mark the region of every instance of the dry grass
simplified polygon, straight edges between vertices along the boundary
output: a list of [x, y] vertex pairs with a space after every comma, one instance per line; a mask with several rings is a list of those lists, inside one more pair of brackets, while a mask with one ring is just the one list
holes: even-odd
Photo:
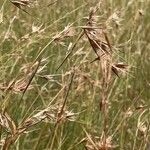
[[26, 149], [39, 150], [43, 149], [50, 150], [84, 150], [109, 150], [113, 149], [118, 150], [124, 150], [128, 149], [133, 150], [147, 150], [150, 146], [149, 140], [150, 136], [149, 131], [149, 103], [150, 73], [149, 68], [150, 50], [149, 39], [150, 17], [148, 11], [150, 8], [150, 2], [146, 0], [116, 1], [107, 0], [103, 1], [94, 0], [94, 1], [75, 0], [71, 1], [67, 0], [42, 1], [22, 0], [4, 0], [0, 2], [0, 30], [1, 34], [0, 41], [0, 71], [1, 75], [0, 84], [0, 146], [2, 150], [15, 149], [23, 150]]

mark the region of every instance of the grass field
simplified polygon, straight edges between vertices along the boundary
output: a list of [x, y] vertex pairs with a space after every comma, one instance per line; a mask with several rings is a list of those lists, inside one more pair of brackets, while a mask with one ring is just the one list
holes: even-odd
[[3, 150], [92, 150], [150, 150], [150, 0], [63, 0], [0, 0], [0, 75], [0, 148]]

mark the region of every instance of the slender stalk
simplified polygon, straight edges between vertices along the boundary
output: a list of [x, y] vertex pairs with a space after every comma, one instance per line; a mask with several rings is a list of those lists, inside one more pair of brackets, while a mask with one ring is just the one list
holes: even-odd
[[61, 120], [64, 110], [64, 109], [66, 105], [69, 93], [71, 89], [71, 86], [73, 82], [74, 74], [74, 70], [73, 73], [72, 73], [70, 81], [66, 95], [64, 99], [63, 105], [62, 106], [60, 112], [58, 112], [57, 120], [55, 126], [53, 136], [51, 143], [51, 145], [50, 143], [50, 139], [47, 146], [48, 148], [49, 146], [50, 145], [50, 150], [53, 150], [53, 148], [56, 137], [59, 126], [59, 124]]

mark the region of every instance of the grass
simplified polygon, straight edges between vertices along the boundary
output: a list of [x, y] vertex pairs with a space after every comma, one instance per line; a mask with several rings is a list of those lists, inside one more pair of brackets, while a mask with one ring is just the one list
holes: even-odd
[[150, 4], [150, 0], [137, 0], [123, 1], [117, 0], [113, 1], [109, 0], [99, 2], [98, 0], [63, 0], [50, 1], [45, 0], [27, 1], [23, 0], [19, 1], [0, 0], [0, 73], [1, 74], [0, 83], [0, 146], [2, 150], [14, 149], [15, 150], [24, 150], [28, 149], [37, 150], [81, 150], [85, 149], [90, 150], [107, 150], [111, 149], [120, 150], [146, 150], [150, 147], [149, 143], [150, 133], [149, 129], [150, 125], [149, 99], [150, 77], [149, 61], [150, 59], [150, 36], [149, 32], [150, 24], [150, 13], [149, 15]]

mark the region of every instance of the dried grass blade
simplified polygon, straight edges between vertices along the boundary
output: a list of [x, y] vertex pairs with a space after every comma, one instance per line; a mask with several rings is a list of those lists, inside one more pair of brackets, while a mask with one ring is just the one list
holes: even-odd
[[[29, 79], [28, 83], [25, 88], [23, 92], [19, 102], [18, 103], [18, 107], [19, 107], [24, 96], [27, 90], [31, 83], [37, 72], [39, 67], [40, 67], [41, 61], [41, 59], [40, 59], [37, 64], [36, 68], [35, 69], [31, 75], [30, 79]], [[15, 111], [15, 113], [16, 113], [16, 112]]]
[[85, 128], [82, 127], [84, 132], [85, 132], [85, 133], [87, 137], [87, 138], [94, 148], [94, 150], [98, 150], [97, 146], [96, 145], [90, 136], [85, 129]]
[[8, 114], [9, 113], [5, 112], [4, 115], [7, 121], [12, 134], [15, 134], [16, 132], [16, 128], [17, 128], [15, 123], [12, 119]]
[[75, 42], [70, 51], [63, 60], [61, 64], [57, 67], [56, 71], [58, 71], [68, 58], [72, 53], [76, 46], [78, 42], [82, 37], [84, 34], [84, 33], [85, 32], [81, 31]]
[[112, 47], [110, 43], [109, 39], [106, 33], [103, 31], [104, 36], [109, 48], [111, 51], [112, 53]]
[[10, 2], [24, 12], [31, 16], [33, 16], [31, 14], [21, 7], [24, 6], [28, 6], [28, 3], [26, 3], [23, 1], [18, 2], [20, 1], [13, 1], [9, 0]]
[[71, 86], [73, 82], [73, 77], [74, 79], [75, 72], [73, 71], [71, 76], [70, 81], [66, 95], [62, 106], [60, 112], [59, 111], [57, 121], [55, 126], [57, 126], [57, 125], [61, 119], [65, 106], [67, 102], [68, 96], [71, 89]]
[[92, 40], [89, 36], [85, 28], [84, 31], [84, 32], [88, 39], [90, 43], [90, 44], [92, 47], [94, 51], [98, 58], [99, 57], [99, 53], [98, 55], [96, 48], [97, 50], [97, 47], [99, 47], [96, 41]]
[[23, 96], [24, 95], [32, 81], [35, 76], [35, 74], [36, 74], [41, 63], [41, 58], [38, 62], [36, 67], [32, 74], [26, 87], [23, 92]]
[[111, 68], [115, 75], [116, 74], [119, 78], [119, 73], [116, 67], [112, 66], [112, 68]]

